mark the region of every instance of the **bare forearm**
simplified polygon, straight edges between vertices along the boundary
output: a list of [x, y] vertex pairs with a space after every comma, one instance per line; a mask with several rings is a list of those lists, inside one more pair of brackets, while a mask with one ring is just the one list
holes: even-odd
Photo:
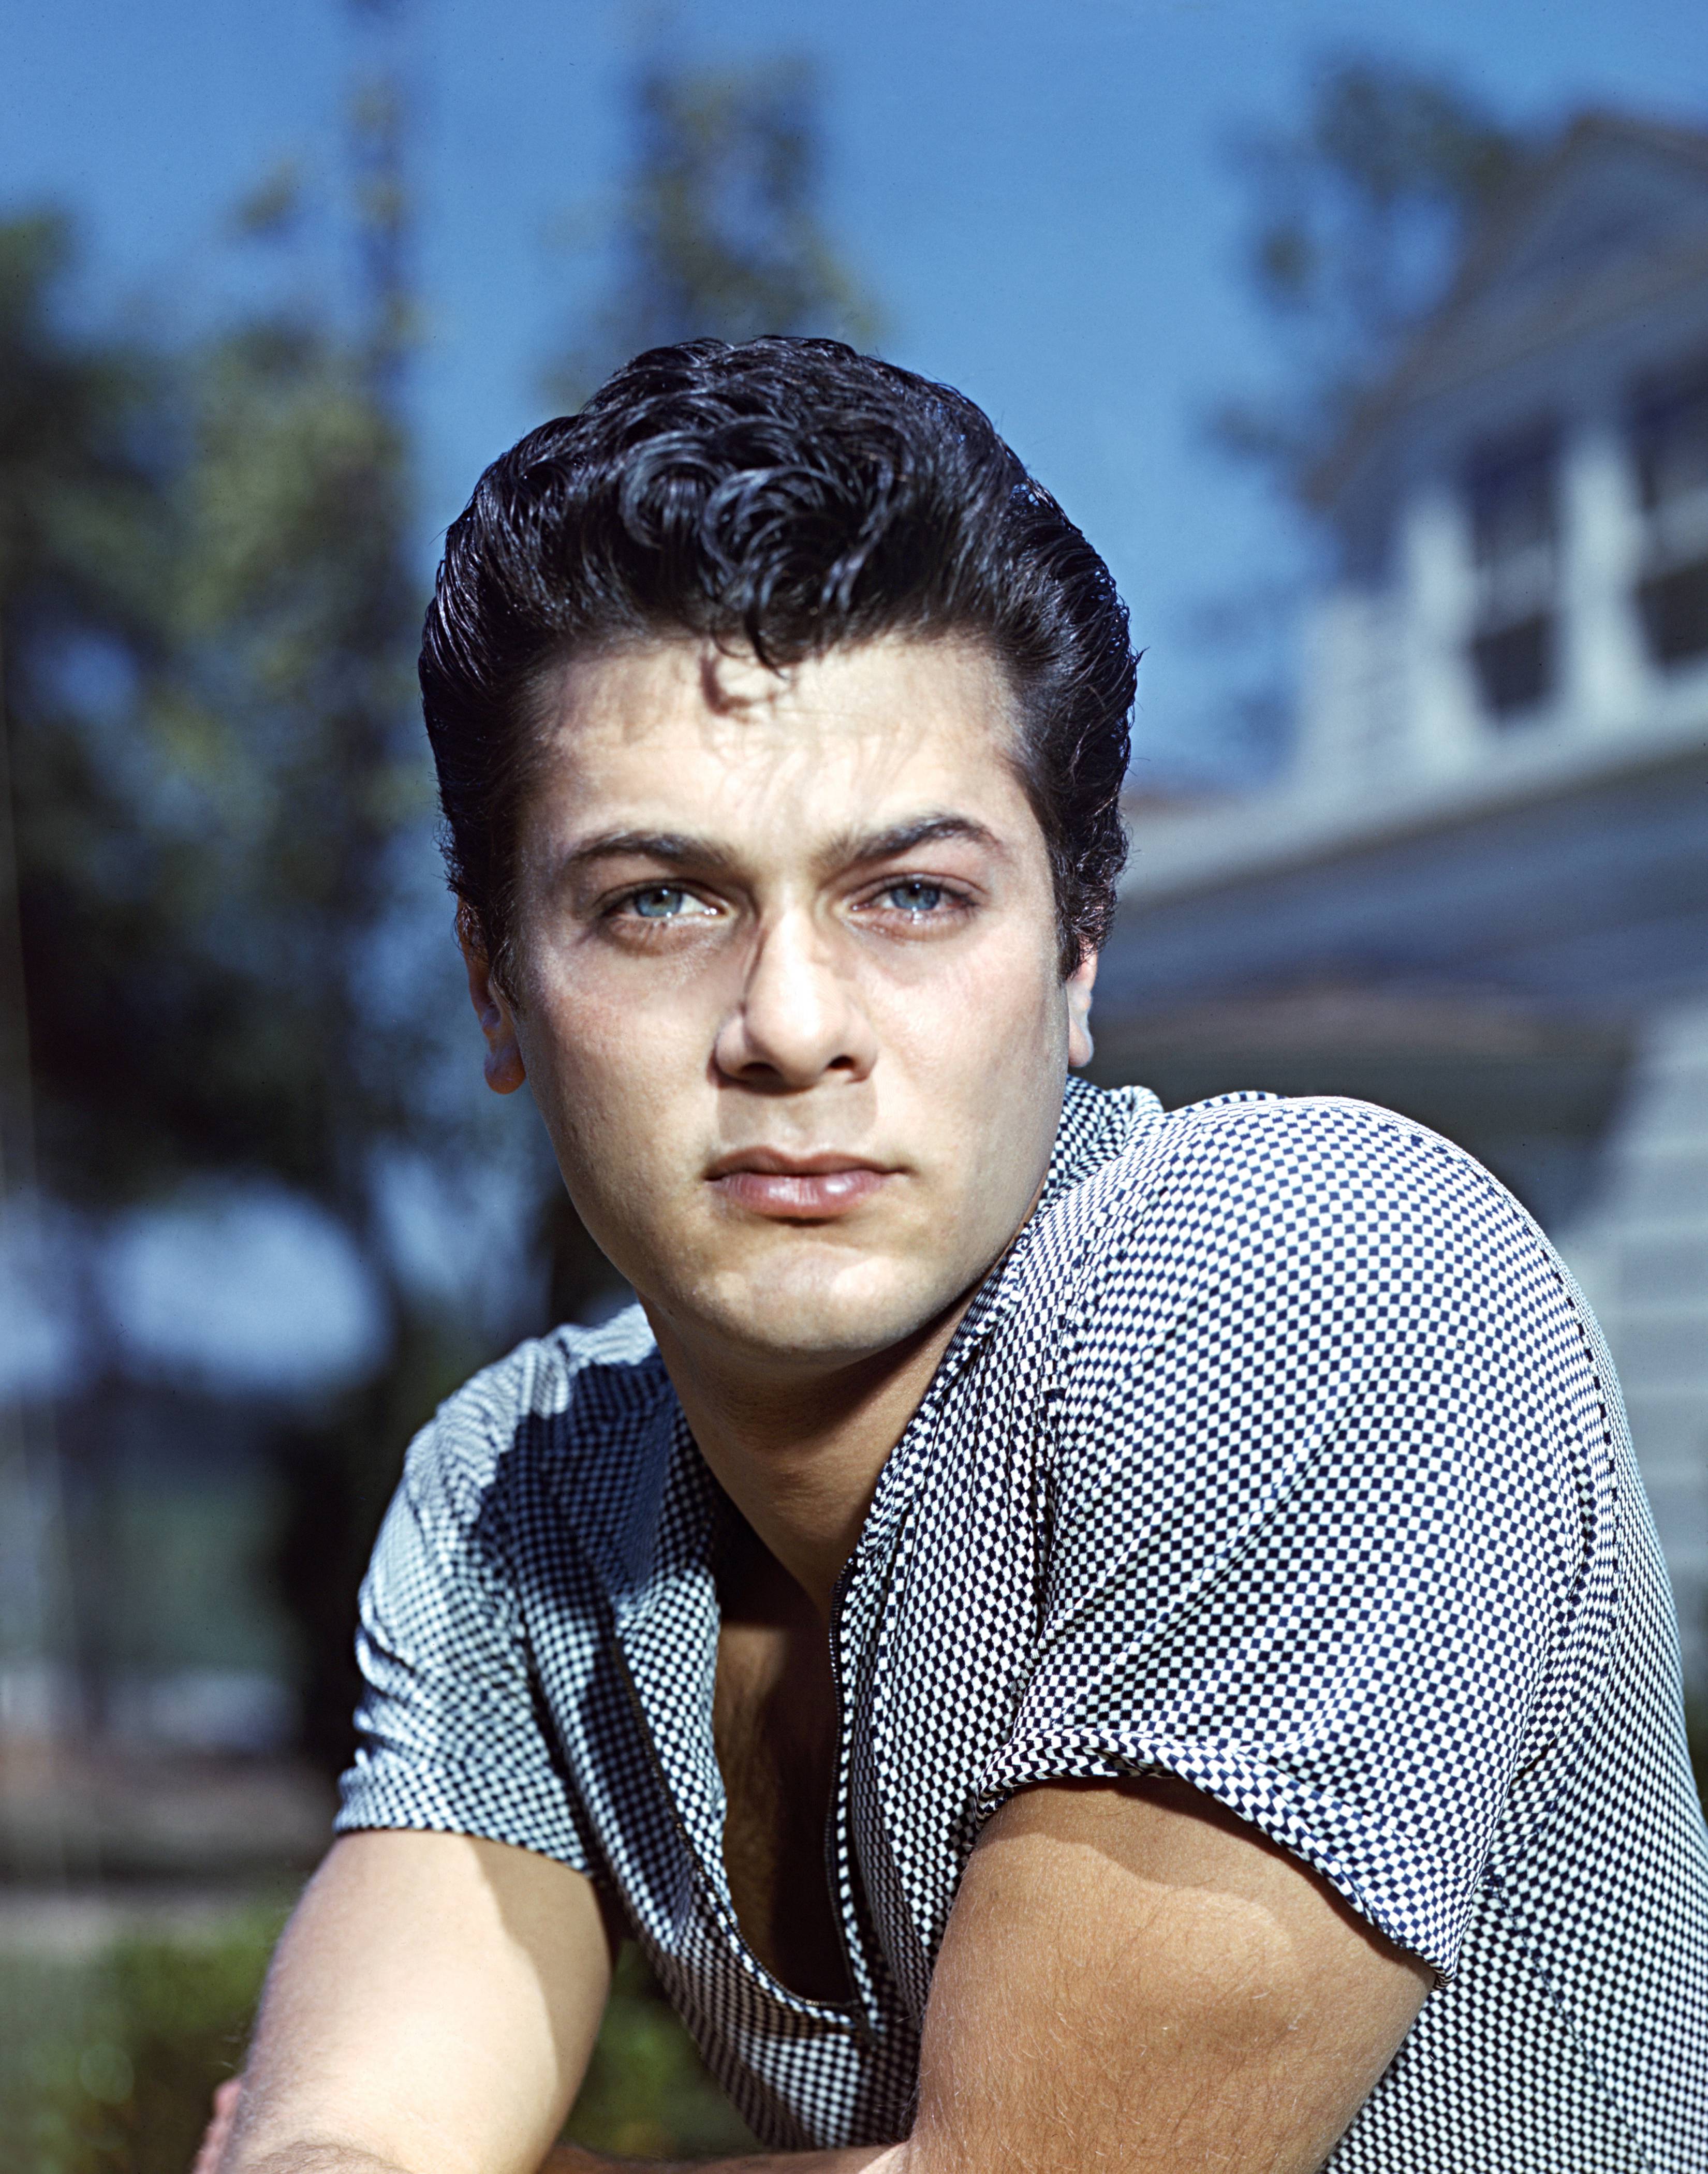
[[[846, 2150], [751, 2155], [714, 2162], [636, 2160], [614, 2158], [563, 2144], [549, 2152], [538, 2174], [903, 2174], [903, 2147], [857, 2147]], [[221, 2174], [413, 2174], [398, 2163], [336, 2142], [309, 2143], [290, 2146], [258, 2159], [198, 2160], [195, 2174], [219, 2166]]]
[[408, 2174], [395, 2160], [330, 2137], [300, 2139], [289, 2144], [270, 2145], [252, 2137], [246, 2150], [243, 2135], [243, 2081], [234, 2077], [220, 2085], [215, 2092], [213, 2115], [190, 2174]]
[[570, 2146], [559, 2146], [545, 2160], [539, 2174], [902, 2174], [905, 2165], [905, 2146], [855, 2147], [844, 2150], [749, 2155], [714, 2162], [646, 2161], [614, 2159]]
[[[901, 2147], [861, 2147], [835, 2150], [751, 2155], [714, 2162], [639, 2160], [613, 2158], [566, 2145], [554, 2147], [539, 2169], [539, 2174], [902, 2174]], [[362, 2150], [331, 2142], [303, 2144], [254, 2160], [241, 2157], [235, 2161], [209, 2162], [232, 2174], [413, 2174], [413, 2171]], [[198, 2159], [196, 2174], [200, 2174], [204, 2162]]]
[[[752, 2155], [714, 2162], [619, 2160], [570, 2146], [557, 2146], [548, 2156], [538, 2174], [901, 2174], [900, 2147], [862, 2147], [830, 2151]], [[332, 2144], [301, 2145], [254, 2161], [237, 2161], [241, 2174], [412, 2174], [394, 2162]]]
[[[242, 2155], [218, 2162], [220, 2174], [409, 2174], [394, 2161], [335, 2142], [320, 2143], [310, 2142], [269, 2152], [263, 2157], [251, 2159]], [[200, 2160], [194, 2174], [200, 2174]]]

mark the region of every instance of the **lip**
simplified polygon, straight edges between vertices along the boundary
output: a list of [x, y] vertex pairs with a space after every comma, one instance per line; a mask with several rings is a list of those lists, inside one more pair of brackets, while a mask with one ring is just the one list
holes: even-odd
[[866, 1159], [830, 1150], [798, 1155], [763, 1147], [736, 1151], [716, 1160], [707, 1173], [709, 1181], [729, 1204], [776, 1220], [824, 1221], [846, 1214], [873, 1197], [897, 1172]]

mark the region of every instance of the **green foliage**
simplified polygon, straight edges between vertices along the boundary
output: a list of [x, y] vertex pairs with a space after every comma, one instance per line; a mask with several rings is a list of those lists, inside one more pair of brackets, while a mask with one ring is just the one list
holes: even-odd
[[155, 381], [149, 358], [124, 343], [74, 341], [57, 322], [56, 306], [73, 255], [70, 230], [57, 214], [39, 214], [0, 222], [0, 593], [14, 615], [5, 668], [34, 693], [46, 663], [45, 647], [78, 632], [106, 632], [145, 652], [151, 641], [159, 602], [159, 533], [153, 517], [158, 471], [149, 442]]
[[1511, 181], [1525, 160], [1520, 139], [1462, 88], [1440, 78], [1359, 58], [1329, 69], [1319, 80], [1308, 117], [1300, 131], [1252, 145], [1249, 154], [1264, 187], [1251, 247], [1251, 269], [1260, 295], [1279, 310], [1332, 309], [1378, 338], [1409, 320], [1429, 300], [1443, 266], [1420, 257], [1404, 231], [1408, 220], [1437, 214], [1449, 222], [1450, 246]]
[[738, 341], [766, 333], [818, 333], [868, 345], [876, 335], [876, 313], [833, 251], [817, 216], [819, 130], [816, 80], [804, 62], [787, 60], [740, 70], [645, 70], [631, 95], [636, 168], [612, 236], [619, 268], [593, 342], [576, 352], [552, 389], [576, 406], [618, 362], [651, 347], [703, 335]]
[[7, 1960], [0, 1980], [5, 2052], [0, 2056], [0, 2174], [184, 2174], [204, 2125], [214, 2087], [238, 2069], [269, 1954], [282, 1920], [278, 1910], [255, 1910], [229, 1921], [207, 1939], [127, 1937], [91, 1966]]
[[[29, 933], [66, 906], [69, 871], [88, 868], [94, 890], [113, 902], [137, 890], [137, 855], [127, 849], [119, 788], [99, 747], [105, 695], [125, 700], [159, 665], [168, 552], [161, 510], [158, 382], [149, 360], [123, 343], [77, 341], [63, 333], [57, 309], [73, 253], [65, 222], [46, 214], [0, 222], [0, 1140], [8, 1172], [24, 1114], [19, 1101], [27, 1052], [19, 973], [30, 982], [30, 944], [13, 917], [19, 902]], [[62, 930], [73, 952], [81, 928]]]
[[1399, 338], [1441, 299], [1479, 221], [1535, 156], [1532, 142], [1453, 79], [1401, 64], [1358, 56], [1327, 66], [1317, 76], [1305, 117], [1296, 129], [1260, 135], [1239, 147], [1250, 200], [1246, 265], [1255, 295], [1275, 319], [1286, 357], [1287, 381], [1264, 398], [1226, 404], [1213, 420], [1216, 435], [1231, 452], [1268, 463], [1296, 484], [1343, 421], [1350, 406], [1391, 359]]
[[320, 1197], [361, 1229], [364, 1159], [378, 1139], [411, 1129], [411, 1079], [429, 1052], [406, 1001], [376, 1007], [365, 987], [368, 955], [393, 909], [398, 845], [421, 834], [430, 804], [430, 776], [413, 707], [413, 652], [420, 598], [408, 559], [407, 451], [393, 420], [369, 391], [363, 358], [314, 328], [285, 323], [246, 327], [197, 360], [192, 457], [182, 477], [173, 748], [180, 763], [181, 799], [223, 908], [217, 919], [197, 911], [178, 938], [229, 990], [224, 1032], [207, 1053], [198, 1153], [205, 1167], [210, 1129], [235, 1158]]
[[359, 360], [311, 327], [263, 324], [170, 360], [77, 345], [56, 324], [55, 289], [68, 259], [63, 230], [33, 220], [0, 230], [0, 628], [14, 821], [19, 925], [44, 1179], [55, 1194], [105, 1205], [214, 1171], [273, 1178], [309, 1192], [359, 1226], [365, 1151], [409, 1123], [408, 1003], [377, 1016], [357, 982], [396, 889], [393, 846], [426, 814], [428, 772], [409, 715], [409, 657], [416, 600], [405, 557], [406, 449], [365, 387]]
[[[203, 2128], [214, 2085], [239, 2069], [281, 1912], [259, 1907], [234, 1915], [204, 1938], [127, 1937], [90, 1964], [0, 1960], [0, 2174], [184, 2174]], [[714, 2084], [632, 1948], [625, 1949], [586, 2084], [565, 2133], [592, 2149], [646, 2156], [729, 2153], [753, 2148], [751, 2137]]]

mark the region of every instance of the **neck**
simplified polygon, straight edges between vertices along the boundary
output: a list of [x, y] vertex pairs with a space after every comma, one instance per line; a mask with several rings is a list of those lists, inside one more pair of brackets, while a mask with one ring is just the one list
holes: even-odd
[[914, 1414], [972, 1296], [970, 1290], [922, 1330], [883, 1353], [821, 1371], [765, 1376], [730, 1362], [729, 1354], [681, 1335], [668, 1319], [646, 1307], [658, 1346], [703, 1458], [750, 1527], [829, 1621], [837, 1580], [856, 1544], [884, 1463]]

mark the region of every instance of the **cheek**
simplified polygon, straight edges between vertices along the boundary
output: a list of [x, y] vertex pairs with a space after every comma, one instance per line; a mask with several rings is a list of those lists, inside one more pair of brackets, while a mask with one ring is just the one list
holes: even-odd
[[562, 1155], [574, 1159], [597, 1182], [601, 1171], [616, 1165], [631, 1171], [666, 1142], [665, 1114], [698, 1088], [705, 1073], [707, 1036], [695, 992], [686, 987], [622, 986], [624, 977], [595, 971], [565, 974], [535, 995], [523, 1041], [524, 1057], [549, 1130]]
[[890, 986], [877, 1001], [882, 1039], [898, 1052], [908, 1052], [913, 1068], [955, 1081], [962, 1097], [1056, 1062], [1057, 1043], [1065, 1038], [1065, 1001], [1053, 955], [1027, 949], [1018, 957], [1011, 938], [998, 937], [969, 949], [911, 985]]

